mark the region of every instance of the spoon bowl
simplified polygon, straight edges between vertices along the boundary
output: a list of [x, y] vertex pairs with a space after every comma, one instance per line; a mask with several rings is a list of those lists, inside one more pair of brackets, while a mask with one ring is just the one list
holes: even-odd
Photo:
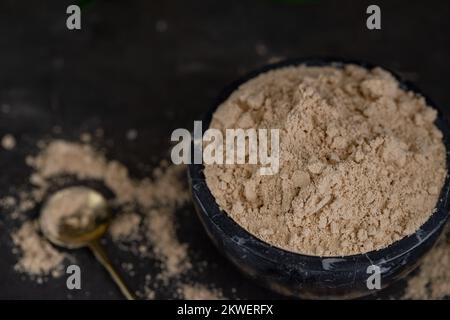
[[108, 228], [111, 217], [111, 214], [106, 200], [100, 193], [92, 189], [81, 186], [67, 188], [59, 191], [52, 195], [46, 202], [41, 212], [39, 221], [42, 233], [53, 243], [59, 246], [73, 249], [86, 246], [91, 242], [102, 237]]
[[128, 288], [122, 278], [113, 266], [107, 254], [99, 240], [104, 235], [108, 228], [111, 218], [111, 212], [105, 198], [98, 192], [92, 189], [80, 186], [66, 188], [55, 193], [44, 203], [39, 220], [40, 227], [43, 234], [49, 241], [58, 246], [73, 249], [84, 247], [89, 247], [97, 259], [105, 268], [109, 273], [125, 297], [129, 300], [133, 300], [134, 296]]

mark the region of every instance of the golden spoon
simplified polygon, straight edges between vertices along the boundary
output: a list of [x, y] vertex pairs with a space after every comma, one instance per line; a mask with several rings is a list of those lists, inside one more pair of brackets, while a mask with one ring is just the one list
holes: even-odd
[[105, 268], [109, 273], [121, 291], [128, 300], [134, 300], [135, 298], [125, 284], [122, 278], [115, 269], [112, 264], [99, 240], [104, 235], [108, 228], [110, 222], [111, 214], [107, 203], [104, 197], [98, 192], [86, 187], [77, 186], [64, 189], [53, 194], [45, 203], [41, 211], [39, 222], [42, 233], [47, 239], [56, 245], [71, 249], [79, 248], [88, 246], [97, 259]]

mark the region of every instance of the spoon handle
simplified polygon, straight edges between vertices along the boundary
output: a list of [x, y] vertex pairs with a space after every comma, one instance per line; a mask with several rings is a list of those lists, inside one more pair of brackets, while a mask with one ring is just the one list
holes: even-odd
[[130, 292], [123, 279], [119, 274], [112, 264], [106, 252], [101, 244], [97, 239], [93, 241], [89, 242], [88, 246], [93, 253], [97, 259], [104, 267], [109, 273], [112, 278], [120, 290], [127, 300], [135, 300], [135, 296]]

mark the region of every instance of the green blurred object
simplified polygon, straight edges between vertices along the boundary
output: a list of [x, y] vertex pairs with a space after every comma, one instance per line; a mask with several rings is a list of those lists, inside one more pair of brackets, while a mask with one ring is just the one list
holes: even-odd
[[83, 8], [93, 4], [96, 1], [94, 0], [78, 0], [77, 3], [77, 5], [81, 8]]

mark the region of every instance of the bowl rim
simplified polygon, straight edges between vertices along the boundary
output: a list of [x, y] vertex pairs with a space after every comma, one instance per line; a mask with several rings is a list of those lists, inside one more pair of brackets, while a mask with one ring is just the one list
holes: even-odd
[[401, 89], [415, 93], [423, 97], [428, 105], [437, 111], [437, 117], [434, 124], [443, 132], [443, 140], [446, 150], [446, 168], [447, 174], [434, 211], [424, 224], [412, 234], [402, 238], [381, 249], [357, 254], [341, 256], [315, 256], [287, 250], [270, 244], [252, 234], [241, 226], [224, 210], [220, 208], [206, 183], [203, 171], [204, 164], [188, 164], [188, 171], [192, 194], [204, 213], [218, 230], [220, 230], [234, 242], [263, 259], [277, 263], [283, 261], [287, 263], [303, 265], [309, 263], [323, 265], [327, 263], [349, 263], [353, 264], [364, 261], [370, 264], [383, 263], [388, 263], [411, 252], [443, 228], [450, 215], [450, 204], [449, 200], [450, 182], [449, 175], [450, 161], [449, 157], [450, 147], [450, 127], [443, 114], [442, 109], [438, 106], [412, 82], [403, 79], [396, 73], [388, 68], [361, 60], [332, 57], [306, 57], [302, 58], [287, 59], [276, 63], [266, 65], [249, 72], [226, 86], [214, 100], [202, 120], [203, 132], [209, 127], [213, 114], [219, 105], [223, 102], [241, 85], [260, 74], [285, 67], [305, 65], [310, 66], [332, 66], [340, 68], [350, 64], [356, 65], [369, 70], [378, 67], [391, 73], [398, 82]]

